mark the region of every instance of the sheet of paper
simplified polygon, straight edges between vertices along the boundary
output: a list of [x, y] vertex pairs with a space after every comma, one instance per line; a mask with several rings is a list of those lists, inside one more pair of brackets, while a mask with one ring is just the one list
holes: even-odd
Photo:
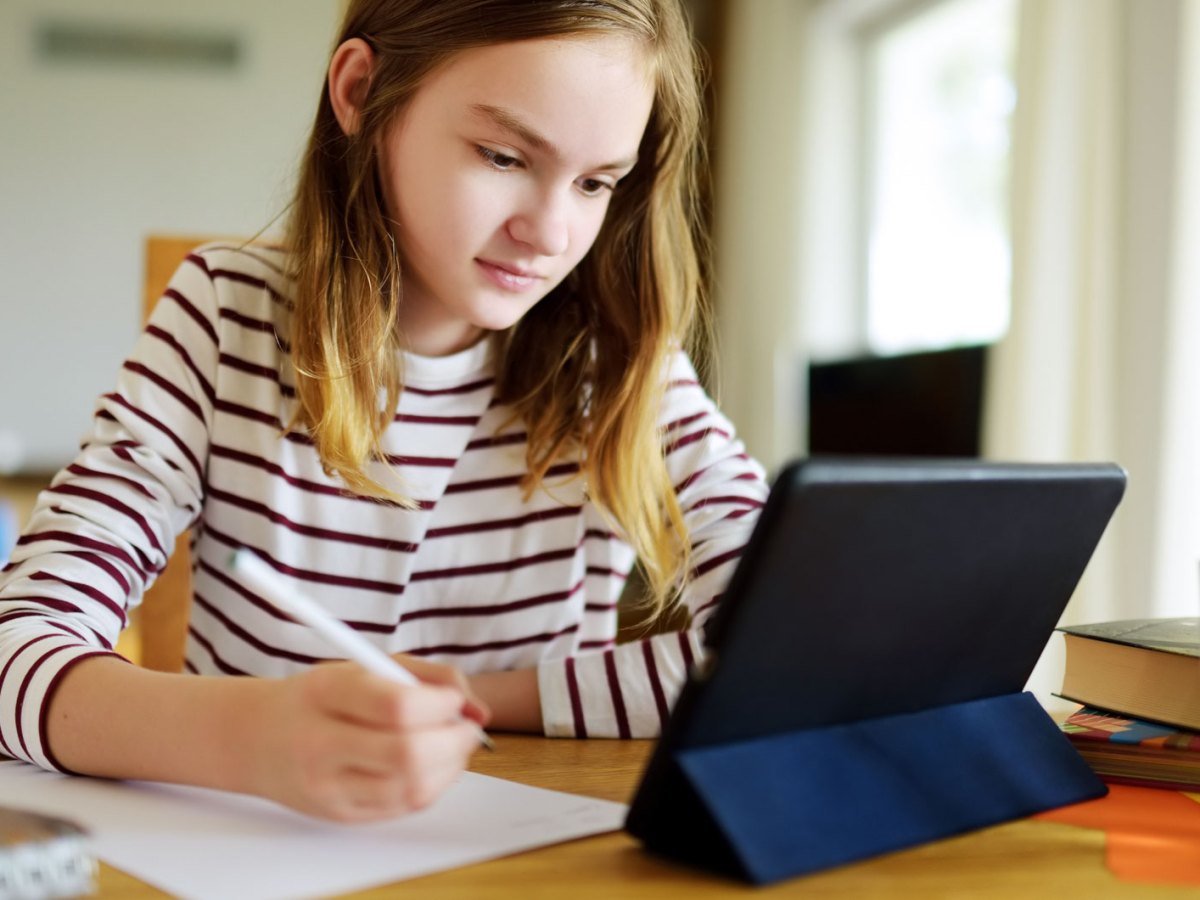
[[535, 788], [469, 772], [429, 809], [386, 823], [344, 826], [308, 818], [262, 799], [205, 789], [139, 782], [117, 782], [52, 774], [20, 762], [0, 762], [0, 797], [6, 805], [69, 817], [91, 830], [93, 854], [108, 863], [185, 900], [298, 900], [342, 893], [453, 868], [549, 844], [622, 828], [626, 805]]

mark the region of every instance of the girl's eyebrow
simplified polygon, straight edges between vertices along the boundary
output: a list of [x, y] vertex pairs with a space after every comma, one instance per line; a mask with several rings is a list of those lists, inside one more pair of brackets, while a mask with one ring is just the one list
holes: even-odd
[[[557, 159], [562, 159], [562, 153], [556, 145], [522, 120], [513, 112], [504, 108], [486, 104], [475, 104], [470, 108], [475, 114], [491, 120], [493, 124], [514, 135], [538, 151]], [[592, 168], [597, 170], [616, 171], [632, 169], [636, 162], [636, 155], [632, 158], [619, 160]]]

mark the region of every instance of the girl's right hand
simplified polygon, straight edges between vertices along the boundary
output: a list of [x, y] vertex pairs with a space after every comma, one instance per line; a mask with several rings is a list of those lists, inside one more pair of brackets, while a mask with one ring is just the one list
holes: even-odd
[[458, 778], [478, 744], [477, 731], [463, 715], [467, 700], [461, 690], [446, 684], [400, 685], [375, 675], [352, 662], [321, 664], [289, 678], [270, 681], [255, 728], [254, 766], [248, 790], [312, 816], [344, 822], [379, 821], [427, 806]]

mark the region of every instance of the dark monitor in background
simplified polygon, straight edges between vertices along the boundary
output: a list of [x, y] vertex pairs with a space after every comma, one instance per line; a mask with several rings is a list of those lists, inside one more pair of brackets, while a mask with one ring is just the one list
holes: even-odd
[[868, 357], [810, 364], [808, 375], [809, 453], [814, 454], [851, 454], [978, 457], [980, 450], [986, 346], [972, 346], [883, 357]]

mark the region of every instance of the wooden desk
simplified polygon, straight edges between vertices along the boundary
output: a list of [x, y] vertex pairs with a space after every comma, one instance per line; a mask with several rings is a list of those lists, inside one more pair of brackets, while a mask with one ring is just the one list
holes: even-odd
[[[1200, 888], [1170, 888], [1118, 881], [1103, 865], [1104, 835], [1095, 831], [1050, 823], [1019, 821], [760, 889], [684, 868], [649, 856], [628, 834], [616, 833], [588, 838], [350, 895], [357, 900], [377, 900], [400, 896], [436, 900], [467, 898], [548, 898], [572, 900], [684, 897], [699, 900], [722, 897], [917, 898], [959, 897], [1032, 900], [1036, 898], [1199, 897]], [[533, 785], [628, 802], [653, 744], [647, 741], [579, 741], [496, 735], [497, 754], [477, 753], [473, 767], [476, 771]], [[168, 896], [125, 874], [102, 864], [99, 897], [144, 900]]]

